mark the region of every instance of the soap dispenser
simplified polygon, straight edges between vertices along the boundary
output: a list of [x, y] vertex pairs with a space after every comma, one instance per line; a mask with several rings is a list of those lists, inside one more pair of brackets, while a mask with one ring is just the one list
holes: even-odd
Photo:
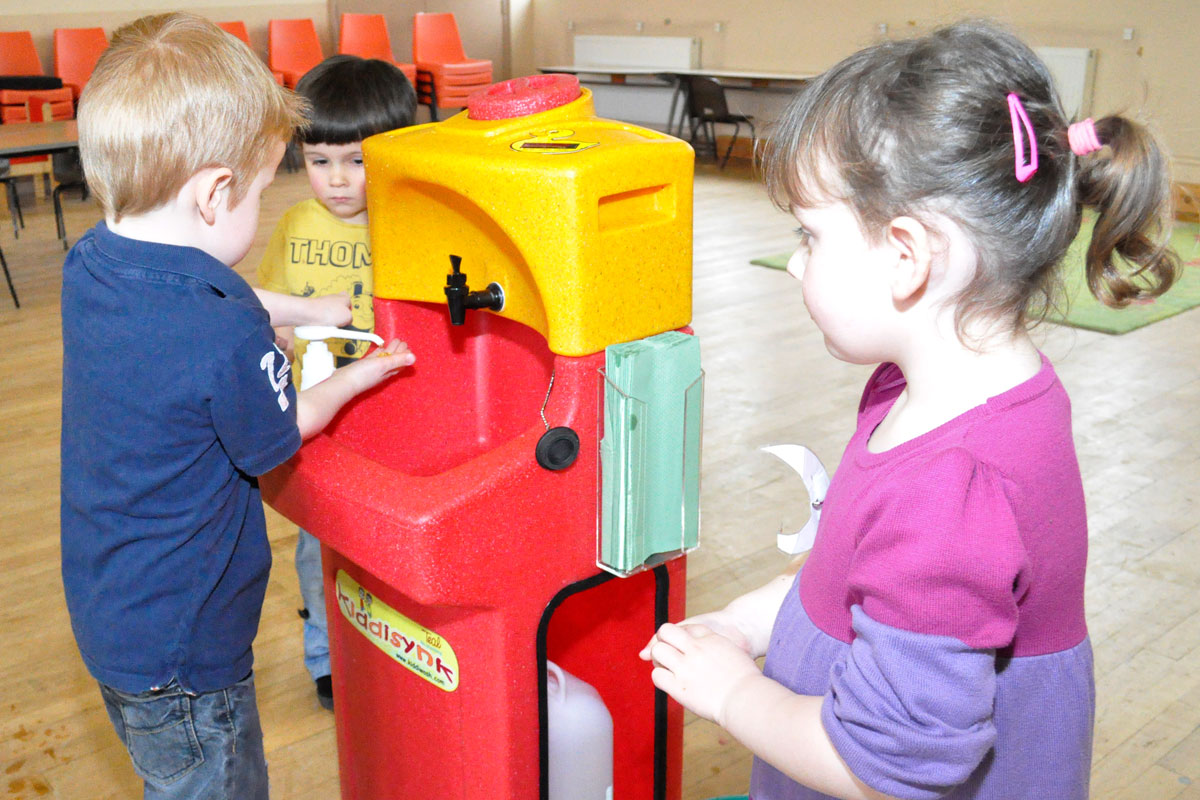
[[324, 340], [332, 338], [370, 341], [380, 346], [384, 344], [383, 340], [375, 334], [352, 330], [345, 330], [330, 326], [307, 325], [294, 328], [294, 335], [309, 342], [302, 360], [300, 391], [308, 389], [329, 377], [335, 369], [334, 358]]

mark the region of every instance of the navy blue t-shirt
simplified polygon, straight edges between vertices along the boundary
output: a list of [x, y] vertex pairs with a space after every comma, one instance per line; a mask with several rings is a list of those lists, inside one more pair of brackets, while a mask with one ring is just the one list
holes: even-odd
[[276, 348], [267, 313], [247, 283], [230, 268], [198, 249], [137, 241], [113, 234], [102, 221], [77, 242], [64, 263], [62, 302], [63, 344], [61, 530], [64, 587], [74, 633], [87, 667], [97, 680], [126, 692], [142, 692], [177, 680], [187, 691], [206, 692], [229, 686], [248, 674], [271, 560], [256, 477], [288, 459], [301, 445], [296, 419], [296, 399], [287, 358]]

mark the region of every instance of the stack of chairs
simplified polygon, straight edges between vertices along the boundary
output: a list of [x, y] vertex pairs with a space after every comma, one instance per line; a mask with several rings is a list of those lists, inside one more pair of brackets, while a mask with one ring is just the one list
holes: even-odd
[[[63, 86], [61, 80], [45, 75], [35, 47], [31, 32], [27, 31], [0, 32], [0, 72], [14, 88], [0, 88], [0, 123], [28, 122], [26, 106], [30, 96], [35, 92], [51, 104], [51, 118], [58, 120], [71, 118], [74, 112], [72, 89]], [[15, 88], [18, 83], [25, 84], [20, 88]]]
[[380, 14], [365, 14], [343, 13], [340, 19], [338, 49], [338, 53], [355, 55], [363, 58], [383, 60], [398, 67], [415, 87], [417, 80], [416, 64], [399, 62], [395, 59], [384, 16]]
[[438, 121], [438, 108], [463, 108], [469, 95], [487, 88], [492, 83], [492, 62], [488, 60], [469, 59], [465, 56], [454, 15], [450, 13], [419, 13], [414, 16], [413, 35], [413, 56], [416, 63], [418, 102], [428, 106], [433, 120]]

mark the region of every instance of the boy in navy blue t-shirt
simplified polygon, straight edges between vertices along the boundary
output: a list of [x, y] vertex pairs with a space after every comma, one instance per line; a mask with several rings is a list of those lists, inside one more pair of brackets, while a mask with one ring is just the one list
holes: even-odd
[[253, 686], [251, 645], [257, 629], [271, 559], [256, 477], [287, 459], [349, 399], [413, 362], [413, 355], [397, 340], [299, 395], [291, 384], [288, 359], [276, 348], [272, 324], [347, 323], [350, 313], [346, 297], [308, 301], [256, 292], [232, 269], [254, 242], [261, 193], [273, 178], [286, 142], [303, 122], [303, 101], [280, 87], [250, 49], [206, 20], [182, 13], [141, 18], [117, 31], [83, 92], [78, 115], [80, 150], [90, 186], [106, 218], [78, 241], [65, 262], [62, 307], [64, 353], [61, 504], [63, 579], [75, 638], [150, 798], [267, 798], [267, 775]]

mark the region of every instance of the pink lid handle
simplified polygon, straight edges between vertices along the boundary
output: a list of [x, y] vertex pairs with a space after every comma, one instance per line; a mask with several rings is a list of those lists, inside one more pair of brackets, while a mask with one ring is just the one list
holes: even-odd
[[575, 75], [552, 73], [516, 78], [498, 83], [468, 97], [468, 117], [473, 120], [497, 120], [526, 116], [562, 106], [578, 98], [582, 94], [578, 79]]

